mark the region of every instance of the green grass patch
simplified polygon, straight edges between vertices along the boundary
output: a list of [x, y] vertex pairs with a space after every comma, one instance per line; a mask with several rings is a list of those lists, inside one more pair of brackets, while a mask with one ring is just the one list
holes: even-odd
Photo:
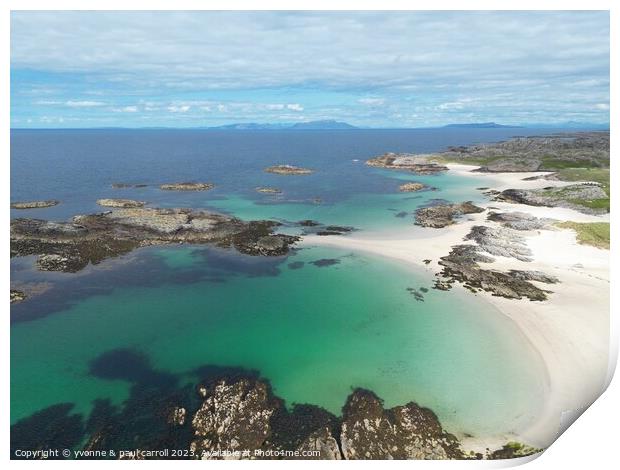
[[558, 179], [565, 181], [591, 181], [600, 183], [607, 194], [609, 195], [610, 181], [610, 170], [606, 168], [569, 168], [563, 169], [557, 172]]
[[600, 168], [602, 164], [596, 161], [586, 160], [575, 160], [563, 159], [551, 157], [543, 157], [541, 160], [541, 169], [550, 170], [557, 170], [578, 168], [579, 169], [596, 169]]
[[609, 249], [610, 245], [610, 224], [606, 222], [582, 223], [568, 221], [555, 224], [561, 228], [571, 229], [576, 232], [578, 243], [592, 246], [604, 249]]

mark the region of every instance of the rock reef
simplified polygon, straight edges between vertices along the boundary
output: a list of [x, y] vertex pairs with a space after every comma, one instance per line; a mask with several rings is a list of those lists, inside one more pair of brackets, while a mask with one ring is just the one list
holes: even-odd
[[143, 207], [146, 203], [142, 201], [138, 201], [129, 199], [100, 199], [96, 201], [98, 205], [106, 207], [123, 208], [134, 208]]
[[271, 187], [259, 187], [255, 188], [255, 190], [260, 193], [273, 194], [279, 194], [283, 192], [280, 189]]
[[42, 200], [40, 201], [31, 201], [17, 202], [11, 203], [10, 207], [13, 209], [26, 209], [45, 208], [54, 206], [59, 204], [59, 200]]
[[10, 289], [10, 302], [11, 304], [17, 302], [19, 302], [25, 300], [27, 296], [26, 295], [23, 291], [15, 289]]
[[430, 206], [417, 209], [415, 213], [415, 224], [425, 227], [438, 228], [442, 228], [456, 223], [456, 218], [465, 214], [480, 213], [486, 210], [475, 205], [469, 201], [456, 204], [449, 204], [441, 203]]
[[290, 246], [297, 241], [298, 237], [272, 233], [279, 223], [270, 221], [255, 221], [245, 222], [233, 217], [210, 212], [187, 209], [127, 208], [102, 213], [76, 216], [69, 222], [55, 222], [38, 219], [19, 218], [11, 220], [11, 256], [39, 255], [37, 265], [40, 270], [72, 272], [80, 271], [90, 263], [96, 264], [105, 259], [127, 253], [138, 247], [175, 243], [212, 243], [224, 247], [234, 247], [240, 252], [251, 255], [276, 256], [286, 254]]
[[210, 183], [183, 182], [182, 182], [178, 183], [169, 183], [160, 185], [160, 189], [164, 190], [175, 191], [206, 191], [210, 190], [214, 188], [214, 184]]
[[386, 153], [386, 154], [370, 159], [366, 161], [367, 166], [412, 172], [421, 175], [435, 174], [449, 170], [446, 166], [430, 161], [428, 155], [399, 154], [393, 153]]
[[315, 170], [295, 166], [291, 165], [276, 165], [265, 168], [264, 172], [282, 175], [305, 175], [312, 174]]

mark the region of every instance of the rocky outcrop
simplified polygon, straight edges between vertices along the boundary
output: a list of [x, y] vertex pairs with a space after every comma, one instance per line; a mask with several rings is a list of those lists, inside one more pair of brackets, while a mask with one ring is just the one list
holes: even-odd
[[129, 208], [96, 214], [75, 216], [70, 222], [54, 222], [37, 219], [18, 218], [11, 221], [11, 256], [39, 255], [37, 265], [40, 270], [72, 272], [79, 271], [90, 263], [95, 264], [105, 259], [129, 252], [138, 247], [172, 243], [212, 243], [224, 247], [234, 247], [244, 254], [274, 256], [286, 254], [298, 237], [272, 233], [279, 223], [271, 221], [257, 221], [245, 222], [232, 217], [210, 212], [187, 209]]
[[271, 187], [259, 187], [255, 188], [255, 190], [260, 193], [273, 194], [279, 194], [283, 192], [280, 189]]
[[480, 166], [478, 171], [491, 172], [512, 172], [551, 171], [564, 168], [609, 168], [610, 154], [610, 133], [606, 132], [582, 132], [549, 136], [540, 136], [520, 137], [501, 142], [486, 144], [478, 144], [467, 147], [452, 147], [438, 155], [445, 160]]
[[10, 207], [13, 209], [26, 209], [45, 208], [54, 206], [59, 204], [59, 200], [42, 200], [40, 201], [33, 201], [17, 202], [11, 203]]
[[535, 206], [558, 207], [563, 207], [573, 209], [584, 213], [595, 214], [606, 213], [608, 209], [602, 208], [597, 208], [592, 202], [608, 200], [608, 197], [604, 190], [599, 186], [587, 184], [573, 184], [573, 185], [526, 190], [522, 189], [506, 189], [496, 196], [494, 200], [505, 202]]
[[454, 224], [457, 217], [467, 214], [483, 212], [485, 209], [479, 207], [468, 201], [457, 204], [446, 204], [442, 203], [427, 207], [417, 209], [415, 213], [415, 224], [425, 227], [440, 228]]
[[352, 228], [354, 227], [342, 226], [328, 225], [317, 231], [316, 235], [320, 236], [337, 235], [342, 235], [351, 232], [356, 229]]
[[343, 419], [340, 438], [342, 453], [345, 459], [436, 459], [446, 459], [463, 458], [463, 454], [455, 437], [445, 432], [436, 416], [431, 410], [420, 407], [413, 402], [386, 410], [382, 402], [374, 393], [367, 390], [357, 389], [349, 397], [343, 409]]
[[512, 229], [522, 231], [547, 229], [555, 222], [553, 219], [543, 218], [538, 218], [529, 214], [521, 212], [489, 212], [486, 220], [497, 222], [506, 227]]
[[26, 295], [23, 291], [15, 289], [10, 289], [10, 303], [20, 302], [26, 299]]
[[276, 165], [264, 169], [265, 172], [270, 173], [282, 175], [305, 175], [312, 174], [315, 170], [295, 166], [291, 165]]
[[132, 208], [143, 207], [145, 204], [145, 202], [128, 199], [100, 199], [96, 201], [98, 205], [106, 207], [121, 208]]
[[426, 188], [425, 184], [414, 182], [408, 182], [410, 183], [406, 183], [399, 186], [399, 191], [402, 192], [416, 192]]
[[[439, 264], [443, 267], [435, 287], [436, 289], [445, 290], [449, 289], [454, 282], [460, 282], [468, 289], [474, 292], [481, 290], [489, 292], [493, 295], [507, 298], [516, 299], [526, 298], [532, 301], [542, 301], [547, 299], [548, 291], [541, 289], [525, 279], [525, 275], [482, 268], [479, 263], [489, 263], [495, 261], [492, 257], [479, 253], [479, 247], [475, 245], [458, 245], [453, 247], [448, 255], [440, 258]], [[539, 275], [537, 281], [542, 281], [543, 277]]]
[[412, 172], [420, 175], [435, 174], [449, 170], [446, 166], [430, 161], [428, 155], [421, 155], [386, 153], [386, 154], [370, 159], [366, 161], [367, 166]]
[[508, 228], [483, 226], [474, 226], [468, 235], [466, 235], [465, 240], [472, 240], [476, 242], [481, 250], [491, 255], [512, 258], [527, 262], [531, 261], [531, 251], [528, 247], [525, 238], [517, 232]]
[[211, 388], [203, 387], [198, 390], [205, 400], [192, 419], [192, 427], [195, 437], [190, 446], [191, 451], [195, 453], [199, 458], [206, 459], [227, 457], [222, 452], [233, 452], [228, 458], [241, 458], [245, 456], [241, 453], [248, 450], [252, 452], [247, 458], [255, 457], [253, 451], [263, 448], [271, 434], [270, 420], [279, 405], [270, 395], [267, 385], [263, 382], [246, 379], [242, 379], [232, 383], [223, 380], [216, 383]]
[[179, 191], [206, 191], [210, 190], [214, 188], [214, 184], [210, 183], [183, 182], [182, 182], [180, 183], [169, 183], [160, 185], [160, 189], [164, 190]]

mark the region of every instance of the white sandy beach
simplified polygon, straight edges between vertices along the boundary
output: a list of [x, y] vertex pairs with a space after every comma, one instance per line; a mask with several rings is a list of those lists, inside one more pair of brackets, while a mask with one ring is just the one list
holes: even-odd
[[[491, 303], [514, 322], [540, 356], [546, 368], [547, 378], [546, 396], [542, 414], [535, 419], [525, 428], [515, 430], [515, 434], [486, 440], [475, 437], [463, 440], [464, 448], [481, 451], [488, 447], [496, 448], [510, 439], [546, 448], [568, 424], [599, 396], [607, 382], [610, 327], [609, 322], [609, 251], [578, 244], [574, 232], [560, 229], [523, 232], [533, 255], [533, 262], [494, 256], [496, 260], [489, 268], [504, 270], [512, 269], [539, 270], [559, 278], [561, 283], [553, 285], [540, 284], [540, 288], [552, 290], [547, 301], [512, 300], [483, 293], [476, 294]], [[474, 225], [488, 225], [496, 223], [486, 221], [487, 211], [462, 218], [457, 224], [441, 229], [413, 227], [407, 232], [384, 234], [378, 233], [361, 236], [305, 236], [303, 243], [313, 245], [327, 245], [363, 251], [411, 263], [435, 273], [440, 271], [439, 258], [448, 254], [452, 246], [463, 243], [463, 238]], [[580, 222], [609, 221], [609, 215], [594, 216], [563, 208], [536, 207], [509, 203], [489, 202], [481, 206], [497, 208], [501, 211], [519, 211], [542, 217]], [[544, 180], [523, 181], [523, 178], [543, 173], [513, 173], [491, 174], [475, 173], [476, 178], [487, 177], [490, 189], [524, 188], [529, 189], [568, 183]], [[475, 167], [463, 165], [448, 165], [450, 170], [466, 178]], [[429, 265], [422, 262], [431, 259]]]

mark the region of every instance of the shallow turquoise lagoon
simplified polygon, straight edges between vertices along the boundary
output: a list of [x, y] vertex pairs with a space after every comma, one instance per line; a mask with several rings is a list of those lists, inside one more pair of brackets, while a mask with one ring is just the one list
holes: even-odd
[[[210, 272], [203, 280], [117, 288], [100, 295], [84, 295], [54, 314], [12, 326], [11, 418], [13, 422], [60, 401], [75, 403], [76, 411], [88, 413], [95, 398], [108, 398], [119, 404], [128, 397], [130, 383], [122, 380], [105, 380], [91, 375], [90, 364], [101, 355], [123, 347], [145, 355], [154, 370], [182, 375], [184, 381], [194, 383], [199, 378], [194, 371], [204, 365], [235, 366], [258, 370], [288, 403], [313, 403], [338, 414], [353, 386], [374, 390], [390, 406], [415, 401], [433, 409], [450, 431], [481, 435], [510, 431], [504, 423], [527, 420], [536, 412], [543, 385], [539, 361], [512, 324], [499, 313], [470, 293], [429, 290], [420, 303], [406, 289], [432, 286], [431, 276], [385, 260], [335, 249], [305, 248], [295, 255], [278, 261], [246, 257], [242, 268], [223, 263], [220, 250], [191, 247], [143, 249], [129, 256], [150, 258], [181, 278], [186, 273]], [[125, 267], [110, 265], [107, 276]], [[312, 262], [329, 259], [335, 264]], [[264, 270], [260, 263], [270, 263]]]

